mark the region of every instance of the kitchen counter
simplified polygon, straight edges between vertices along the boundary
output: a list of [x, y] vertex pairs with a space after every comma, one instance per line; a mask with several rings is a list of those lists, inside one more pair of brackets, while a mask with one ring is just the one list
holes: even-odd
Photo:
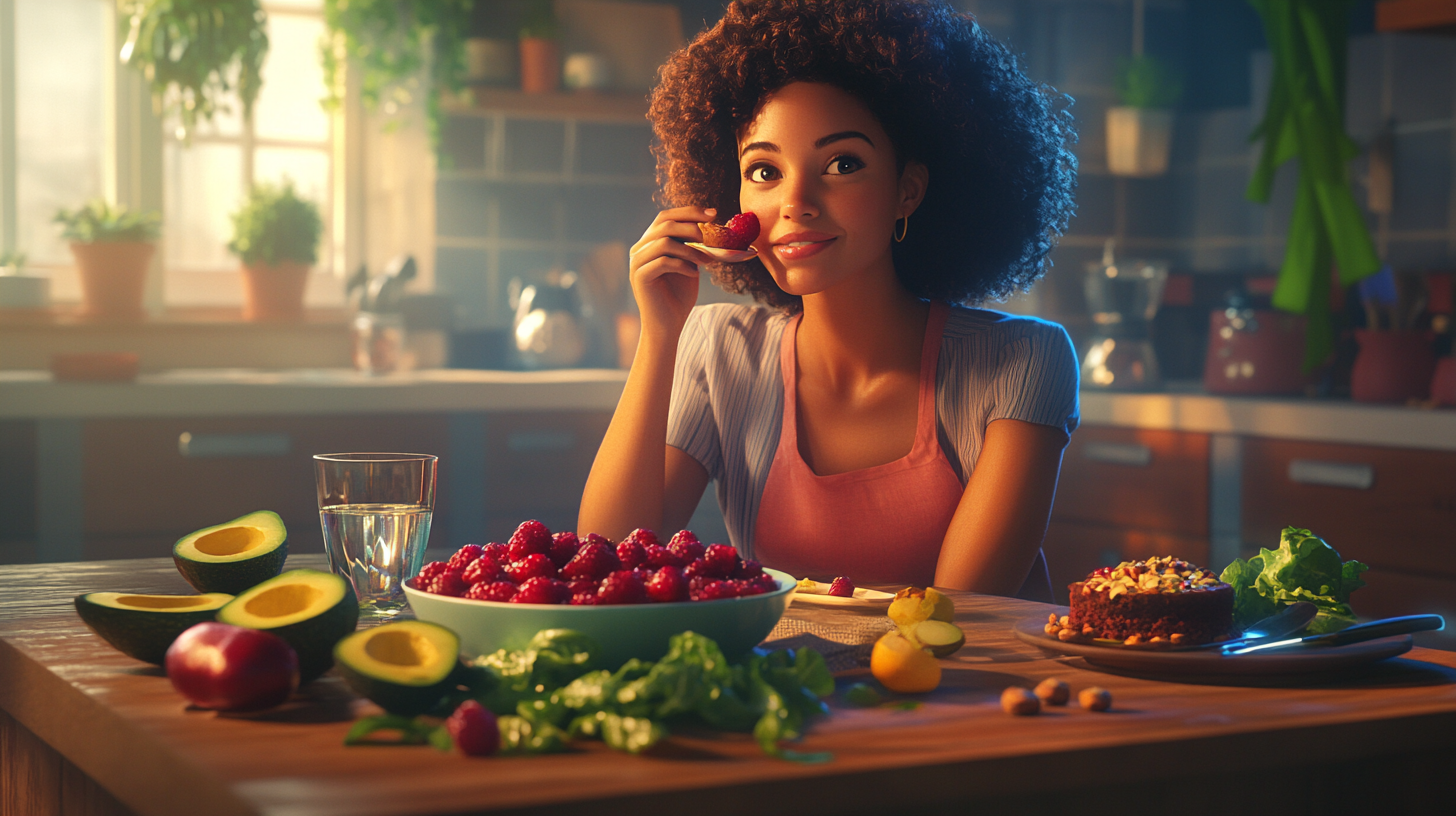
[[[1046, 615], [1054, 606], [961, 592], [951, 593], [968, 646], [944, 663], [945, 680], [916, 710], [852, 709], [831, 698], [832, 716], [815, 723], [796, 750], [834, 754], [828, 763], [802, 764], [765, 757], [748, 736], [682, 731], [647, 756], [631, 757], [590, 742], [570, 754], [518, 759], [467, 759], [421, 747], [345, 748], [341, 742], [353, 719], [378, 710], [354, 696], [330, 674], [278, 712], [227, 717], [185, 707], [158, 671], [113, 651], [84, 627], [70, 608], [73, 595], [103, 589], [175, 593], [188, 590], [167, 559], [0, 568], [0, 584], [10, 588], [0, 600], [0, 741], [9, 751], [0, 767], [0, 812], [96, 814], [269, 814], [293, 816], [510, 812], [615, 813], [775, 814], [949, 811], [1088, 812], [1088, 803], [1114, 803], [1118, 813], [1224, 813], [1236, 798], [1269, 812], [1327, 812], [1335, 790], [1349, 811], [1436, 812], [1450, 800], [1444, 769], [1456, 760], [1456, 654], [1420, 649], [1353, 674], [1300, 681], [1266, 679], [1267, 689], [1166, 682], [1096, 672], [1075, 658], [1051, 659], [1010, 635], [1013, 621]], [[1007, 717], [997, 704], [1001, 690], [1010, 685], [1030, 686], [1054, 675], [1078, 690], [1095, 684], [1112, 690], [1116, 704], [1108, 715], [1061, 707], [1030, 718]], [[832, 625], [883, 611], [795, 604], [789, 617]], [[288, 565], [322, 567], [321, 556], [294, 556]], [[850, 672], [840, 686], [863, 678]]]

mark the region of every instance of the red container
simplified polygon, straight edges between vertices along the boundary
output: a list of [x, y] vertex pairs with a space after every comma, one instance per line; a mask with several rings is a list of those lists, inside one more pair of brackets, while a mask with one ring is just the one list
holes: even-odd
[[1368, 402], [1402, 403], [1414, 399], [1426, 399], [1430, 391], [1436, 363], [1430, 334], [1422, 332], [1388, 331], [1357, 329], [1355, 333], [1360, 349], [1351, 372], [1351, 395], [1354, 400]]
[[1444, 357], [1437, 361], [1431, 384], [1430, 398], [1439, 406], [1456, 406], [1456, 357]]
[[1311, 378], [1302, 369], [1305, 345], [1305, 325], [1303, 317], [1274, 310], [1254, 310], [1236, 311], [1231, 315], [1228, 310], [1216, 310], [1211, 313], [1203, 382], [1206, 392], [1218, 394], [1251, 395], [1301, 395]]

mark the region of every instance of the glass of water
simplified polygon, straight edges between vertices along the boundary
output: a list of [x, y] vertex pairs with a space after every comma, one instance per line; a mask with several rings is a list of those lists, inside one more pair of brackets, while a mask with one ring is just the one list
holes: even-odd
[[318, 499], [323, 537], [333, 572], [351, 580], [360, 604], [361, 619], [386, 620], [400, 614], [407, 604], [402, 584], [420, 570], [430, 529], [435, 496], [437, 456], [425, 454], [391, 453], [341, 453], [314, 455]]

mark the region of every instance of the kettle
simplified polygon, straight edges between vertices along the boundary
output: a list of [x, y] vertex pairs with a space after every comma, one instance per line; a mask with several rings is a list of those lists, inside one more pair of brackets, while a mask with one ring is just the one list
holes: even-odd
[[582, 324], [580, 298], [576, 289], [577, 275], [571, 271], [560, 272], [552, 271], [544, 284], [523, 285], [519, 279], [511, 280], [510, 299], [515, 312], [512, 335], [514, 349], [520, 365], [527, 369], [562, 368], [577, 365], [586, 353], [585, 331]]

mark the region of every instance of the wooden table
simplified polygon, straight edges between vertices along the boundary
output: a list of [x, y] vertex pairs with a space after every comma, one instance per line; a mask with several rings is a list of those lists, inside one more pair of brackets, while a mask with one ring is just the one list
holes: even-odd
[[[3, 568], [0, 580], [0, 814], [177, 814], [458, 814], [479, 812], [724, 814], [1042, 812], [1057, 808], [1073, 812], [1449, 812], [1456, 757], [1456, 653], [1420, 649], [1356, 675], [1319, 683], [1247, 688], [1138, 679], [1092, 671], [1078, 659], [1051, 659], [1013, 638], [1011, 624], [1053, 607], [996, 597], [954, 592], [958, 623], [968, 631], [968, 646], [946, 663], [945, 682], [916, 710], [852, 709], [833, 699], [833, 715], [816, 723], [798, 750], [833, 752], [828, 764], [801, 764], [765, 757], [747, 735], [677, 734], [650, 756], [632, 757], [590, 742], [579, 752], [544, 757], [468, 759], [422, 747], [343, 748], [343, 736], [355, 716], [376, 710], [329, 676], [280, 711], [243, 718], [187, 709], [158, 670], [115, 653], [80, 624], [70, 607], [74, 595], [91, 590], [187, 591], [168, 560], [156, 559]], [[1009, 717], [997, 705], [1001, 690], [1055, 676], [1079, 688], [1097, 684], [1113, 691], [1116, 708], [1106, 715], [1060, 707], [1035, 717]], [[857, 612], [795, 604], [788, 614], [821, 622], [849, 621]], [[318, 566], [319, 557], [297, 557], [289, 566]]]

